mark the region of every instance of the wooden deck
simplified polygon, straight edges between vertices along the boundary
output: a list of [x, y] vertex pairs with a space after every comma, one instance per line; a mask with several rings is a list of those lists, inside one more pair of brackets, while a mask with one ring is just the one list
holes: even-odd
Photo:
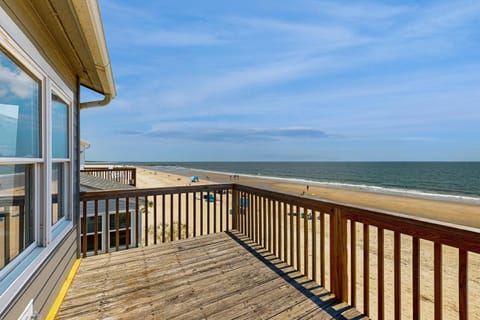
[[338, 304], [328, 292], [290, 267], [236, 233], [220, 233], [164, 244], [95, 256], [84, 259], [57, 315], [57, 319], [208, 319], [355, 319], [364, 318], [357, 311], [344, 304]]

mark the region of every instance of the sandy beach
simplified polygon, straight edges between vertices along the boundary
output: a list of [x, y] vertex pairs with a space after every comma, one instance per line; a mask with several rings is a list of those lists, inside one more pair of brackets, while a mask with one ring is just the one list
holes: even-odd
[[[296, 184], [283, 181], [240, 176], [235, 182], [267, 189], [282, 191], [307, 197], [327, 200], [376, 209], [384, 210], [463, 225], [480, 229], [480, 210], [478, 206], [460, 203], [398, 196], [322, 187], [310, 185], [308, 191], [305, 184]], [[199, 176], [200, 181], [194, 185], [231, 182], [231, 176], [223, 174], [189, 171], [181, 174], [149, 170], [144, 168], [137, 168], [137, 188], [143, 188], [193, 185], [188, 177], [194, 174]], [[445, 319], [458, 318], [458, 250], [450, 247], [443, 246], [443, 310]], [[433, 290], [434, 286], [433, 271], [433, 243], [421, 240], [421, 316], [425, 319], [433, 318]], [[402, 318], [411, 318], [412, 281], [411, 276], [411, 236], [402, 236], [401, 262], [402, 266]], [[393, 310], [393, 232], [385, 231], [385, 300], [386, 318], [393, 318], [393, 314], [387, 310]], [[377, 257], [377, 239], [376, 228], [370, 226], [370, 289], [371, 317], [376, 319]], [[480, 256], [476, 254], [469, 254], [469, 289], [470, 301], [478, 301], [480, 297], [480, 274], [474, 270], [480, 270]], [[363, 300], [361, 296], [363, 285], [363, 228], [357, 223], [357, 309], [363, 310]], [[470, 319], [480, 319], [480, 305], [470, 304], [469, 309]], [[201, 205], [204, 201], [192, 197], [188, 199], [190, 209], [194, 205]], [[308, 226], [310, 242], [311, 238], [312, 221], [316, 222], [319, 231], [319, 220], [313, 219]], [[172, 205], [167, 197], [166, 206], [178, 206], [176, 198]], [[327, 263], [326, 273], [327, 285], [329, 285], [328, 276], [330, 271]], [[197, 216], [197, 232], [201, 221]], [[326, 257], [328, 262], [329, 253], [326, 245]], [[300, 234], [303, 240], [303, 221]], [[149, 221], [153, 220], [153, 214], [149, 213]], [[310, 260], [312, 256], [311, 247], [309, 247]], [[222, 198], [224, 207], [227, 199]], [[215, 204], [219, 210], [219, 200]], [[172, 223], [167, 216], [167, 224]], [[327, 238], [328, 236], [328, 218], [327, 220]], [[213, 220], [209, 226], [213, 229]], [[182, 215], [182, 222], [187, 218]], [[206, 220], [202, 221], [205, 229]], [[220, 228], [218, 220], [215, 225]], [[309, 268], [309, 274], [313, 273]], [[319, 235], [317, 230], [317, 240]]]

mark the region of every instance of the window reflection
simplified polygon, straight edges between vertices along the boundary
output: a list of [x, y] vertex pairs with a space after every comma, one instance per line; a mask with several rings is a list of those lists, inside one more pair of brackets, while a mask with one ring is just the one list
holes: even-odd
[[67, 104], [62, 101], [58, 96], [52, 94], [52, 154], [53, 158], [68, 158], [68, 108]]
[[17, 256], [34, 241], [34, 216], [32, 202], [33, 196], [31, 166], [27, 165], [0, 165], [0, 270], [10, 261]]
[[52, 167], [52, 225], [65, 216], [64, 187], [64, 170], [63, 163], [54, 163]]
[[22, 69], [4, 53], [0, 49], [0, 157], [40, 158], [40, 123], [39, 82], [35, 80]]

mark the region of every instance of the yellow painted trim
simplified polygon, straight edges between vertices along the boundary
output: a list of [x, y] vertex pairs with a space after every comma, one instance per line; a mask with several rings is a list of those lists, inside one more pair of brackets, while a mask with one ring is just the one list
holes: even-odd
[[62, 303], [71, 284], [73, 280], [80, 265], [81, 259], [82, 258], [78, 258], [74, 263], [71, 270], [70, 270], [69, 274], [62, 287], [49, 312], [46, 318], [46, 320], [52, 320], [55, 318], [58, 311]]

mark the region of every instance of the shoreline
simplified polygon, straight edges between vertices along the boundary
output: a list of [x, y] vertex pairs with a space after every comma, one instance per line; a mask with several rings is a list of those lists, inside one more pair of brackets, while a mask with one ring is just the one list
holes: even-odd
[[[212, 175], [218, 175], [226, 177], [231, 175], [235, 175], [246, 178], [251, 179], [273, 180], [293, 184], [299, 184], [344, 190], [366, 192], [383, 195], [394, 195], [411, 198], [451, 202], [465, 204], [480, 205], [480, 196], [464, 194], [443, 193], [439, 191], [412, 189], [371, 185], [365, 184], [357, 184], [349, 183], [312, 180], [304, 178], [288, 177], [270, 176], [241, 173], [227, 172], [212, 170], [191, 168], [176, 166], [158, 166], [136, 166], [148, 169], [161, 171], [186, 176], [194, 174], [199, 175], [208, 173]], [[222, 178], [223, 183], [226, 178]]]
[[451, 201], [444, 199], [420, 197], [412, 195], [379, 193], [368, 190], [358, 190], [321, 185], [312, 182], [294, 181], [283, 178], [267, 177], [248, 175], [237, 175], [239, 180], [231, 180], [232, 174], [203, 170], [183, 168], [179, 170], [165, 171], [158, 167], [137, 166], [146, 170], [162, 172], [166, 174], [188, 177], [194, 175], [199, 176], [201, 182], [216, 183], [227, 183], [236, 182], [253, 186], [260, 188], [306, 196], [314, 199], [331, 201], [350, 205], [402, 214], [409, 216], [434, 220], [467, 227], [480, 228], [480, 208], [479, 204], [462, 201]]

